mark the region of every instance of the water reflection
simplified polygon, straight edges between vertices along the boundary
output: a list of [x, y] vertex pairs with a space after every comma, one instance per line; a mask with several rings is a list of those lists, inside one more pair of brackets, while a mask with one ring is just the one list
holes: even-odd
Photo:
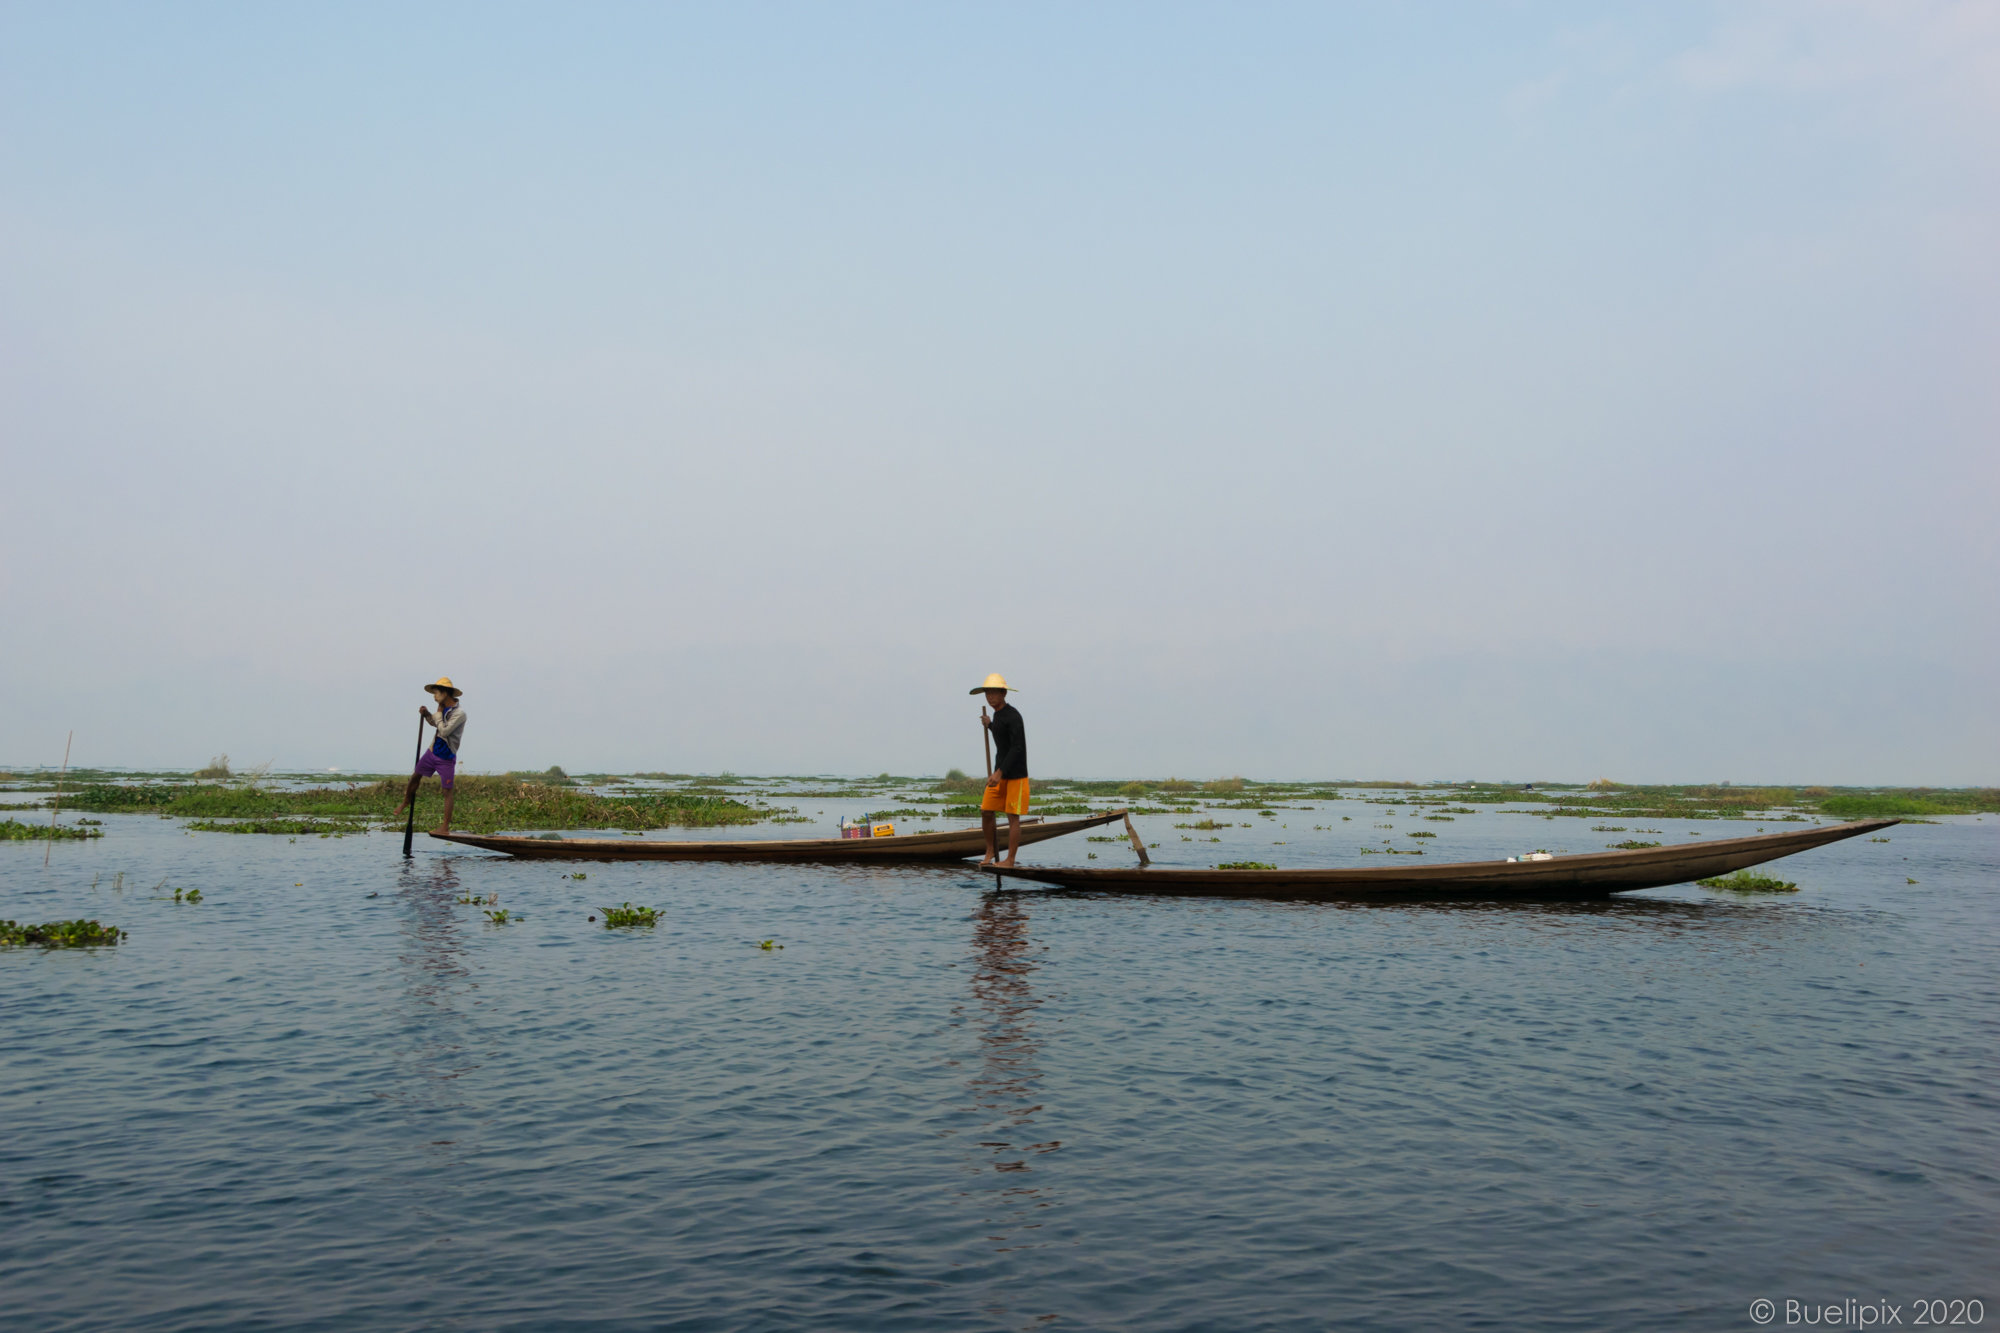
[[[1043, 1001], [1033, 984], [1041, 953], [1030, 937], [1027, 900], [1017, 894], [985, 893], [974, 912], [971, 1022], [976, 1024], [979, 1057], [967, 1084], [979, 1129], [968, 1169], [982, 1178], [966, 1195], [983, 1201], [986, 1237], [1004, 1251], [1033, 1246], [1031, 1234], [1043, 1225], [1037, 1214], [1054, 1203], [1047, 1182], [1034, 1176], [1037, 1159], [1062, 1147], [1059, 1141], [1043, 1137], [1037, 1128], [1041, 1074], [1036, 1013]], [[957, 1012], [963, 1022], [969, 1011], [963, 1006]]]
[[478, 1067], [466, 1045], [468, 1019], [460, 1010], [461, 1001], [477, 986], [465, 961], [464, 909], [453, 910], [462, 890], [450, 859], [406, 865], [399, 874], [398, 895], [403, 907], [398, 964], [402, 980], [396, 1086], [385, 1095], [410, 1110], [423, 1128], [426, 1155], [437, 1159], [457, 1156], [457, 1137], [452, 1122], [466, 1102], [455, 1081]]

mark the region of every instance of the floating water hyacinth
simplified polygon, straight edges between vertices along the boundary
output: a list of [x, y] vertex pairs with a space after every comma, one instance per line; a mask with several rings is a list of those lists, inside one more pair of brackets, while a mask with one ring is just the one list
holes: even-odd
[[628, 901], [619, 906], [600, 909], [604, 916], [604, 924], [607, 929], [644, 926], [650, 927], [656, 924], [661, 914], [660, 909], [633, 905]]
[[96, 946], [114, 946], [129, 934], [115, 927], [105, 926], [94, 920], [79, 919], [45, 923], [38, 925], [24, 925], [11, 920], [0, 920], [0, 946], [59, 948]]
[[1795, 883], [1778, 879], [1774, 877], [1744, 870], [1725, 876], [1696, 880], [1697, 884], [1705, 888], [1742, 893], [1788, 893], [1797, 892], [1799, 886]]

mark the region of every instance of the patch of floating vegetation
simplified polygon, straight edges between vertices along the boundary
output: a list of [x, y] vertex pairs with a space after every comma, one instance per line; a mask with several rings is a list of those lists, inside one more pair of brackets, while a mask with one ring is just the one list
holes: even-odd
[[601, 908], [606, 929], [655, 926], [662, 913], [660, 909], [634, 905], [628, 901], [617, 907]]
[[333, 836], [367, 833], [370, 826], [361, 822], [305, 819], [267, 819], [263, 820], [193, 820], [184, 825], [188, 830], [209, 832]]
[[1214, 868], [1221, 870], [1277, 870], [1276, 864], [1253, 861], [1237, 861], [1217, 864]]
[[1711, 889], [1740, 893], [1790, 893], [1798, 891], [1798, 884], [1747, 870], [1741, 870], [1729, 875], [1697, 880], [1699, 886]]
[[[751, 824], [796, 813], [796, 809], [746, 803], [732, 797], [650, 789], [629, 795], [607, 796], [570, 786], [554, 786], [502, 776], [461, 776], [455, 786], [454, 828], [481, 834], [509, 828], [559, 829], [697, 827]], [[405, 784], [403, 779], [386, 779], [369, 784], [295, 791], [262, 784], [151, 782], [121, 784], [93, 783], [64, 798], [67, 805], [96, 812], [156, 813], [166, 817], [276, 821], [336, 818], [390, 822]], [[443, 806], [437, 789], [428, 783], [419, 795], [417, 817], [421, 825], [434, 821]]]
[[1920, 788], [1916, 789], [1887, 789], [1863, 792], [1842, 792], [1821, 798], [1817, 806], [1822, 813], [1844, 819], [1883, 817], [1993, 813], [2000, 810], [2000, 788], [1942, 790]]
[[37, 946], [50, 949], [75, 947], [114, 946], [129, 933], [115, 927], [105, 926], [94, 920], [79, 920], [42, 923], [38, 925], [24, 925], [11, 920], [0, 920], [0, 947], [16, 947]]
[[82, 827], [78, 826], [27, 824], [12, 819], [0, 820], [0, 840], [30, 841], [65, 840], [80, 840], [103, 837], [101, 827]]
[[1661, 846], [1661, 842], [1635, 839], [1628, 839], [1617, 843], [1607, 844], [1608, 848], [1623, 850], [1636, 850], [1653, 848]]

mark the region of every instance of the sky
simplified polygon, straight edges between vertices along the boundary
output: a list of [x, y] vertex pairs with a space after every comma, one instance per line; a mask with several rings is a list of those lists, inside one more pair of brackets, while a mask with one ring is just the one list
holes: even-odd
[[422, 684], [446, 673], [465, 689], [467, 768], [925, 774], [981, 766], [975, 685], [995, 670], [1015, 684], [1037, 775], [1989, 784], [2000, 780], [2000, 6], [1980, 0], [1405, 4], [104, 5], [0, 3], [0, 764], [77, 764], [395, 770], [408, 761]]

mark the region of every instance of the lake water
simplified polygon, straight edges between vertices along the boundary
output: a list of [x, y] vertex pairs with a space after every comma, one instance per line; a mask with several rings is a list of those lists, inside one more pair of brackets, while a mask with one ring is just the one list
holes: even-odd
[[[0, 844], [0, 917], [98, 917], [132, 932], [116, 950], [0, 950], [0, 1011], [8, 1046], [0, 1102], [0, 1297], [7, 1329], [1683, 1329], [1754, 1328], [1751, 1303], [1864, 1301], [1974, 1298], [2000, 1324], [2000, 909], [2000, 818], [1904, 826], [1777, 863], [1801, 894], [1745, 901], [1687, 887], [1585, 906], [1349, 906], [997, 892], [969, 870], [518, 863], [429, 843], [406, 865], [393, 837], [299, 838], [192, 834], [143, 815], [106, 818], [106, 838], [83, 845]], [[1166, 816], [1141, 821], [1161, 863], [1354, 863], [1359, 844], [1434, 826], [1432, 860], [1610, 842], [1580, 822], [1492, 812], [1432, 825], [1346, 808], [1318, 807], [1189, 843]], [[1130, 849], [1073, 838], [1031, 849], [1024, 860], [1130, 862]], [[587, 915], [624, 899], [665, 909], [654, 930], [607, 931]], [[1753, 826], [1658, 824], [1667, 842], [1754, 832]], [[490, 895], [525, 919], [498, 926], [459, 898]]]

